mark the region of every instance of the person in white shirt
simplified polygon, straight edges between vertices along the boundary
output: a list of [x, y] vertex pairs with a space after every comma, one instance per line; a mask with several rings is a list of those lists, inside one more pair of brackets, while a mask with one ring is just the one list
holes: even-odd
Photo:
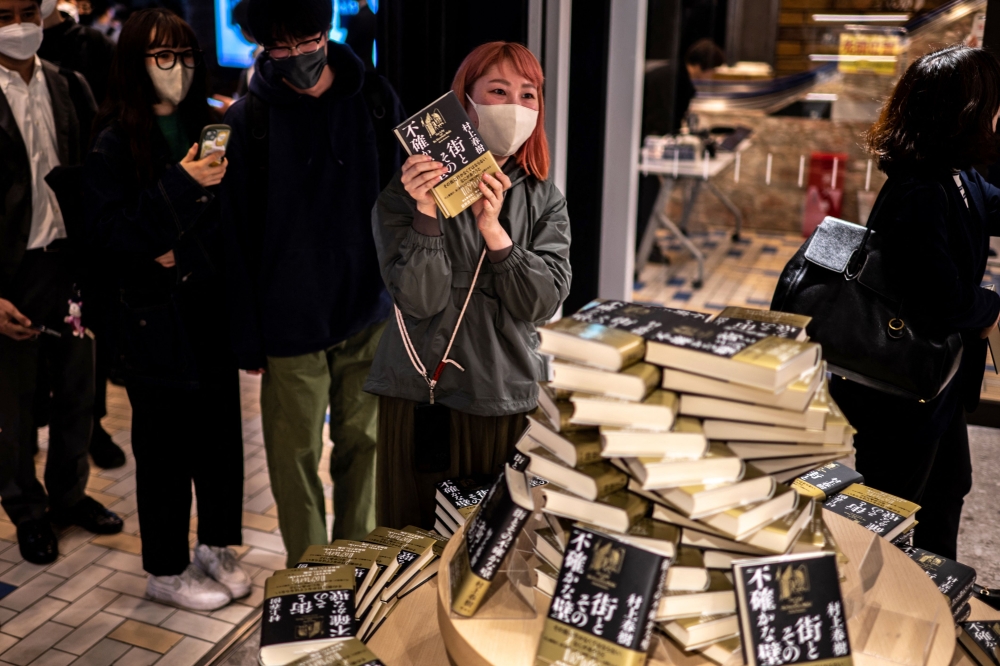
[[[0, 504], [16, 527], [22, 558], [40, 565], [57, 559], [59, 546], [49, 521], [64, 525], [75, 524], [97, 533], [113, 534], [122, 530], [122, 520], [84, 493], [89, 471], [87, 450], [93, 422], [93, 339], [85, 328], [77, 282], [80, 251], [74, 247], [71, 224], [80, 193], [72, 187], [74, 169], [80, 166], [95, 108], [89, 88], [81, 75], [40, 60], [36, 54], [42, 39], [41, 12], [38, 0], [0, 0], [0, 156], [0, 211], [0, 366]], [[38, 442], [32, 404], [42, 356], [51, 391], [49, 443], [43, 487], [35, 473], [33, 454]], [[62, 198], [46, 181], [54, 182]]]

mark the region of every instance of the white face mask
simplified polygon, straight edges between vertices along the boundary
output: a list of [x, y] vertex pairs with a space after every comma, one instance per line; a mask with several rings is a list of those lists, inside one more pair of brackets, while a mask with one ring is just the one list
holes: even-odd
[[43, 39], [43, 33], [40, 25], [22, 22], [0, 28], [0, 53], [15, 60], [28, 60], [35, 55]]
[[56, 10], [57, 6], [58, 0], [42, 0], [41, 2], [40, 11], [43, 19], [47, 18]]
[[156, 65], [154, 60], [147, 61], [147, 70], [160, 101], [166, 101], [176, 106], [185, 98], [190, 88], [193, 77], [193, 70], [182, 66], [178, 61], [172, 69], [162, 70]]
[[490, 151], [497, 157], [504, 157], [512, 155], [524, 144], [534, 131], [537, 121], [538, 111], [516, 104], [477, 105], [467, 94], [469, 100], [479, 117], [478, 131]]

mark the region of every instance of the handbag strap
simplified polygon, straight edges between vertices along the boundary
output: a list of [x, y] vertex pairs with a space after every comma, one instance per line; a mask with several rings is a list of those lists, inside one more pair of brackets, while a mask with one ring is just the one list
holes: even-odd
[[398, 306], [394, 304], [396, 321], [407, 353], [412, 365], [424, 379], [428, 386], [430, 395], [430, 404], [435, 404], [434, 390], [446, 365], [450, 363], [464, 372], [464, 368], [455, 361], [448, 358], [475, 288], [487, 251], [484, 247], [478, 263], [469, 289], [447, 347], [432, 376], [428, 374], [406, 329], [403, 315]]

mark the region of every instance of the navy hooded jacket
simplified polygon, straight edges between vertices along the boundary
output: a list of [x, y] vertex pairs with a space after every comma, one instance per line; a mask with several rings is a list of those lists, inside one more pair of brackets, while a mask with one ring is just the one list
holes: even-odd
[[[256, 200], [251, 196], [250, 131], [252, 125], [247, 97], [235, 102], [224, 120], [233, 128], [227, 153], [229, 168], [221, 187], [234, 346], [241, 369], [266, 368], [266, 356], [289, 357], [324, 350], [387, 318], [392, 304], [381, 278], [371, 227], [371, 211], [380, 191], [378, 151], [369, 109], [363, 91], [365, 68], [348, 46], [328, 43], [328, 61], [336, 76], [332, 88], [318, 98], [297, 93], [285, 84], [266, 55], [260, 56], [249, 89], [269, 106], [268, 187], [263, 239], [255, 239], [262, 249], [259, 270], [251, 270], [246, 252], [250, 210]], [[392, 89], [382, 80], [382, 97], [389, 114], [399, 116], [402, 110]], [[394, 126], [403, 118], [391, 119]]]

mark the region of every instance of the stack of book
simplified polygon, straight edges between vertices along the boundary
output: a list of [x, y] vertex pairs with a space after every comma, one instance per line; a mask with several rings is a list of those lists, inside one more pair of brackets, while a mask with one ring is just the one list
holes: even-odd
[[[739, 631], [731, 569], [733, 560], [832, 548], [832, 540], [815, 537], [822, 520], [816, 493], [800, 493], [788, 483], [821, 466], [853, 455], [853, 430], [828, 393], [819, 345], [809, 342], [804, 332], [808, 319], [764, 311], [728, 310], [714, 318], [702, 313], [613, 301], [595, 301], [574, 315], [540, 329], [540, 351], [552, 356], [550, 381], [541, 387], [538, 410], [529, 417], [530, 429], [517, 448], [531, 459], [527, 471], [551, 482], [539, 491], [546, 523], [529, 534], [538, 561], [535, 586], [558, 602], [557, 592], [574, 521], [656, 545], [661, 554], [668, 543], [673, 550], [653, 616], [656, 626], [684, 650], [700, 650], [707, 656], [732, 654]], [[852, 473], [847, 483], [820, 484], [833, 493], [858, 480]]]
[[436, 510], [435, 531], [448, 538], [457, 533], [476, 509], [489, 490], [490, 485], [488, 481], [478, 477], [469, 477], [457, 479], [449, 479], [436, 484]]

